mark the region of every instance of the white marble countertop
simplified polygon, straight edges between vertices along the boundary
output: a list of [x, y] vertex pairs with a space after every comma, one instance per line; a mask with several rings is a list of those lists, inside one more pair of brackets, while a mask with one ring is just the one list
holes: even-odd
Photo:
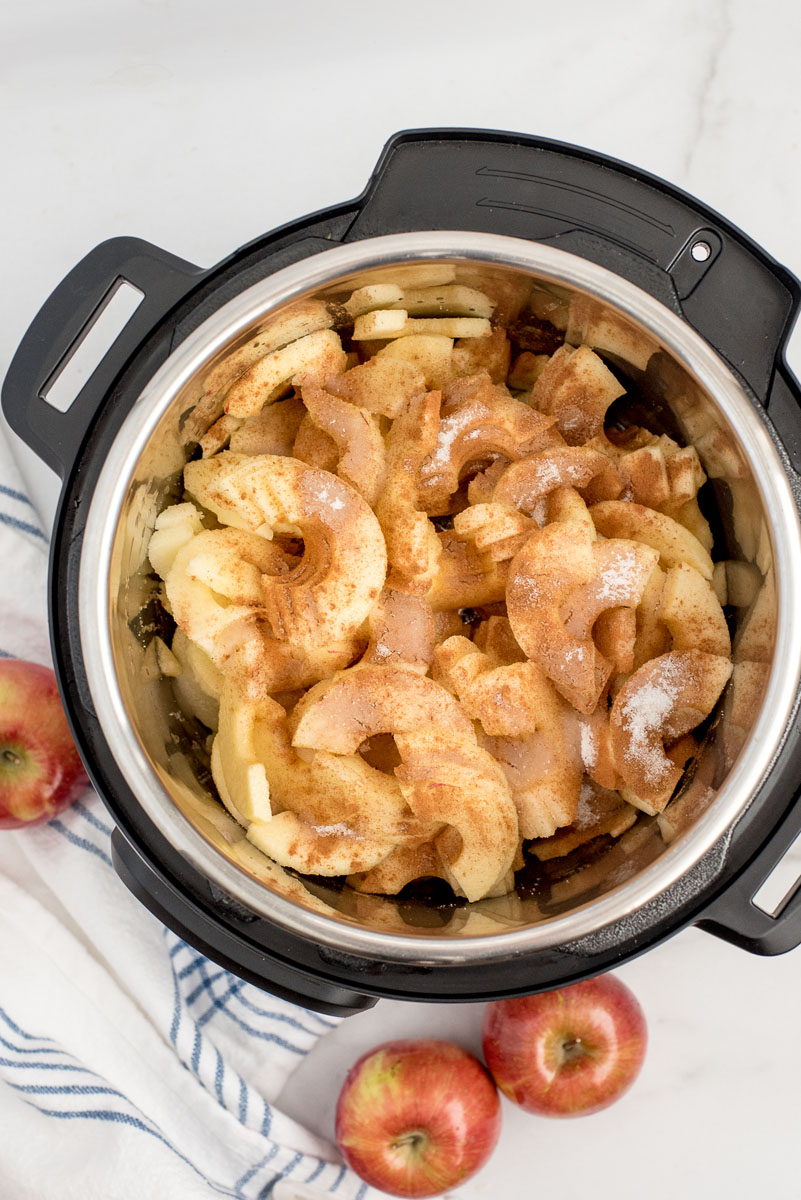
[[[581, 0], [565, 7], [528, 0], [445, 0], [427, 5], [303, 2], [279, 6], [248, 0], [75, 0], [6, 5], [0, 20], [3, 285], [0, 300], [0, 373], [42, 300], [88, 249], [113, 234], [136, 234], [203, 266], [285, 220], [359, 194], [387, 136], [401, 127], [472, 126], [527, 131], [592, 147], [668, 178], [719, 210], [801, 276], [800, 9], [792, 0], [768, 0], [759, 8], [743, 0], [609, 0], [603, 5]], [[591, 1118], [567, 1122], [540, 1121], [505, 1105], [502, 1141], [488, 1168], [457, 1194], [465, 1197], [592, 1196], [613, 1200], [770, 1196], [778, 1200], [798, 1197], [796, 1138], [799, 1116], [801, 953], [759, 960], [692, 929], [619, 971], [641, 999], [651, 1031], [650, 1051], [639, 1083], [618, 1106]], [[344, 1073], [357, 1054], [389, 1036], [442, 1034], [478, 1048], [481, 1007], [386, 1003], [345, 1023], [313, 1052], [284, 1092], [285, 1109], [330, 1136], [335, 1098]], [[21, 454], [23, 470], [45, 520], [52, 519], [58, 483], [30, 454]], [[788, 357], [799, 371], [801, 338], [796, 335]]]

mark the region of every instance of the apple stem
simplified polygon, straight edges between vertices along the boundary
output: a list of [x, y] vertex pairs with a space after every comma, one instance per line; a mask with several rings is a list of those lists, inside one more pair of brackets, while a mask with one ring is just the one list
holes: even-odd
[[412, 1131], [402, 1135], [392, 1143], [392, 1150], [399, 1150], [408, 1147], [413, 1151], [419, 1151], [424, 1145], [426, 1141], [426, 1135], [421, 1131]]
[[20, 756], [16, 754], [13, 750], [7, 748], [3, 750], [2, 755], [3, 760], [10, 765], [15, 766], [19, 766], [22, 764], [22, 760]]
[[568, 1062], [575, 1060], [591, 1053], [580, 1037], [573, 1037], [571, 1036], [562, 1043], [562, 1049], [563, 1061]]

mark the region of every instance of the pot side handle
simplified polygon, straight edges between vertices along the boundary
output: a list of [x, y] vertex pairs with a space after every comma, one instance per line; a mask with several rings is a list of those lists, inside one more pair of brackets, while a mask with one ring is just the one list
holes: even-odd
[[[11, 428], [52, 469], [63, 478], [68, 474], [84, 439], [113, 384], [136, 349], [153, 328], [198, 281], [202, 270], [141, 239], [120, 237], [103, 242], [87, 254], [57, 286], [30, 325], [12, 361], [2, 388], [2, 409]], [[139, 304], [64, 413], [58, 410], [45, 396], [122, 283], [129, 283], [143, 295]]]
[[694, 924], [751, 953], [768, 956], [784, 953], [801, 945], [801, 876], [796, 880], [774, 912], [767, 912], [754, 901], [762, 886], [790, 850], [801, 833], [801, 796], [798, 796], [781, 822], [757, 854], [734, 880], [704, 911]]

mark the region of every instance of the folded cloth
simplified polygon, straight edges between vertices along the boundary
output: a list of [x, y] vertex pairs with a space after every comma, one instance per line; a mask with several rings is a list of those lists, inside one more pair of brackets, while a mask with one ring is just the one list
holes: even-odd
[[[215, 1195], [282, 1200], [321, 1195], [362, 1200], [379, 1196], [342, 1165], [335, 1149], [278, 1110], [274, 1103], [285, 1081], [321, 1037], [338, 1022], [274, 998], [205, 959], [143, 908], [115, 876], [110, 857], [111, 820], [94, 792], [90, 792], [49, 825], [0, 834], [0, 1160], [0, 1196], [22, 1200], [197, 1200]], [[6, 568], [0, 575], [0, 654], [49, 663], [45, 608], [48, 540], [22, 485], [3, 433], [0, 429], [0, 556]]]

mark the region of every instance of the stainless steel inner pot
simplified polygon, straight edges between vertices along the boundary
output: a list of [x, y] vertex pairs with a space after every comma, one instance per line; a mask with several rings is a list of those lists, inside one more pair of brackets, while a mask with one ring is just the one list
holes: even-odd
[[[219, 888], [273, 923], [322, 944], [391, 961], [439, 964], [497, 960], [565, 944], [634, 913], [686, 874], [743, 814], [772, 766], [797, 700], [801, 670], [801, 623], [792, 617], [801, 578], [801, 529], [788, 466], [755, 401], [716, 354], [684, 321], [642, 290], [589, 261], [548, 246], [489, 234], [420, 232], [371, 239], [325, 251], [268, 277], [220, 308], [174, 351], [141, 394], [113, 442], [91, 502], [81, 558], [79, 603], [82, 652], [94, 705], [111, 752], [143, 809], [177, 850]], [[701, 453], [728, 546], [726, 557], [743, 562], [742, 579], [751, 582], [757, 600], [735, 611], [735, 659], [743, 625], [757, 620], [774, 647], [765, 691], [725, 695], [694, 776], [685, 786], [682, 818], [671, 826], [644, 814], [630, 831], [578, 870], [556, 872], [528, 894], [486, 900], [433, 919], [430, 910], [297, 879], [261, 855], [205, 785], [200, 743], [196, 754], [172, 734], [176, 701], [170, 680], [159, 677], [129, 625], [158, 588], [145, 554], [158, 511], [180, 495], [180, 472], [201, 430], [220, 414], [220, 400], [207, 394], [210, 375], [237, 348], [263, 330], [266, 348], [281, 346], [307, 300], [335, 301], [368, 282], [403, 281], [438, 265], [496, 297], [500, 318], [514, 321], [534, 291], [571, 301], [569, 338], [587, 341], [625, 373], [650, 404], [657, 426], [667, 420]]]

